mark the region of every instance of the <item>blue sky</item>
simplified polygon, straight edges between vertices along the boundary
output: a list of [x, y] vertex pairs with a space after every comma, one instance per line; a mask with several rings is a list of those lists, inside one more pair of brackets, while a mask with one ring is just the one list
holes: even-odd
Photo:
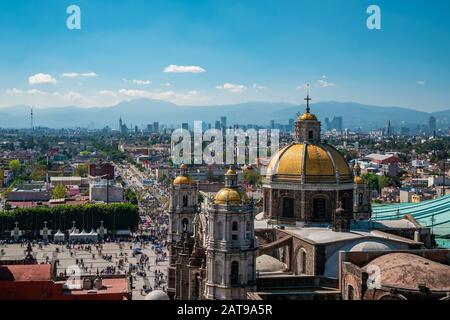
[[[79, 105], [85, 107], [96, 105], [107, 106], [126, 99], [149, 97], [189, 105], [225, 104], [249, 101], [278, 101], [303, 103], [306, 83], [310, 83], [313, 101], [352, 101], [377, 105], [400, 106], [429, 111], [450, 108], [450, 0], [391, 0], [387, 1], [375, 0], [196, 0], [108, 0], [69, 1], [61, 0], [1, 0], [0, 8], [0, 107], [21, 104], [45, 106]], [[376, 3], [381, 9], [382, 30], [370, 30], [366, 27], [367, 7]], [[66, 8], [73, 3], [81, 8], [81, 30], [68, 30]]]

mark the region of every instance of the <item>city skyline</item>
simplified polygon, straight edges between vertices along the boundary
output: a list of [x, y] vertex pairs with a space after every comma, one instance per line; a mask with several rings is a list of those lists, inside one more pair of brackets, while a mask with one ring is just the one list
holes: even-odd
[[369, 30], [366, 25], [368, 2], [351, 3], [292, 1], [283, 0], [259, 3], [228, 1], [186, 4], [179, 1], [135, 1], [132, 7], [120, 0], [114, 3], [78, 1], [81, 12], [81, 30], [69, 30], [66, 26], [68, 1], [46, 6], [44, 1], [22, 5], [10, 2], [0, 4], [0, 39], [8, 44], [0, 54], [0, 107], [26, 104], [37, 107], [78, 106], [85, 107], [113, 105], [121, 101], [137, 98], [159, 99], [183, 105], [210, 105], [239, 103], [250, 101], [287, 102], [301, 104], [306, 91], [304, 86], [309, 82], [316, 101], [353, 101], [372, 105], [404, 107], [428, 112], [448, 109], [450, 76], [445, 72], [450, 64], [450, 45], [444, 40], [449, 30], [449, 2], [439, 1], [430, 7], [425, 1], [415, 1], [406, 5], [397, 1], [376, 1], [381, 10], [382, 30]]

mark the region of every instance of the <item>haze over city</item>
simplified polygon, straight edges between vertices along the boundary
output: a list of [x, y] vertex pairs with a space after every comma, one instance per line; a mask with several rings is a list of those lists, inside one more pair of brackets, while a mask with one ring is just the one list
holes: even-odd
[[38, 107], [75, 106], [87, 107], [115, 105], [121, 101], [137, 98], [159, 99], [182, 105], [218, 105], [252, 101], [302, 103], [306, 84], [310, 83], [315, 102], [324, 101], [356, 102], [371, 105], [404, 107], [427, 112], [450, 109], [450, 94], [449, 90], [450, 44], [447, 40], [450, 6], [449, 1], [437, 0], [431, 5], [425, 1], [379, 1], [382, 10], [382, 28], [374, 33], [366, 27], [367, 1], [246, 1], [220, 1], [200, 2], [135, 0], [131, 6], [125, 1], [80, 1], [82, 20], [81, 30], [67, 30], [66, 25], [68, 1], [43, 0], [36, 2], [7, 1], [0, 5], [0, 40], [5, 44], [0, 53], [0, 107], [23, 105]]

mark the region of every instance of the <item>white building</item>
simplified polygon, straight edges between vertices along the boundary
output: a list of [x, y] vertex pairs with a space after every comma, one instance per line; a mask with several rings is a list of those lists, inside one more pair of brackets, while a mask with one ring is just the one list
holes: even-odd
[[105, 180], [99, 181], [92, 181], [89, 186], [89, 201], [101, 201], [107, 203], [124, 202], [124, 191], [122, 187], [118, 185], [113, 185], [112, 183]]

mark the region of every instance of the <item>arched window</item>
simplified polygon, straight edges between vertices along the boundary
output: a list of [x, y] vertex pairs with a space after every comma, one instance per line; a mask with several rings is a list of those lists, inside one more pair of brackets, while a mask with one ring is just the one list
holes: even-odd
[[302, 250], [301, 259], [301, 264], [302, 262], [301, 268], [301, 272], [302, 274], [306, 274], [307, 270], [307, 256], [306, 251]]
[[188, 230], [188, 225], [189, 223], [187, 218], [184, 218], [182, 221], [182, 230], [183, 232], [187, 232]]
[[326, 199], [321, 197], [322, 198], [315, 198], [313, 201], [313, 216], [314, 220], [324, 220], [326, 217]]
[[294, 199], [289, 197], [285, 197], [282, 201], [282, 216], [288, 218], [293, 218], [294, 216]]
[[349, 285], [348, 284], [347, 292], [348, 290], [347, 298], [348, 296], [348, 300], [353, 300], [355, 299], [354, 294], [354, 290], [353, 286]]
[[232, 224], [232, 240], [234, 240], [234, 241], [238, 239], [238, 222], [234, 221]]
[[218, 240], [222, 240], [223, 238], [223, 225], [221, 221], [220, 220], [217, 224], [217, 238]]
[[308, 139], [311, 140], [313, 139], [313, 132], [311, 129], [308, 133]]
[[363, 203], [363, 193], [359, 193], [358, 200], [359, 205], [362, 205]]
[[352, 206], [352, 202], [350, 197], [346, 194], [342, 199], [341, 197], [342, 206], [345, 211], [349, 212], [351, 210]]
[[183, 197], [183, 207], [187, 207], [188, 205], [188, 197], [189, 196], [185, 195]]
[[239, 282], [239, 264], [237, 261], [233, 261], [231, 264], [231, 277], [230, 279], [231, 285], [237, 285]]

